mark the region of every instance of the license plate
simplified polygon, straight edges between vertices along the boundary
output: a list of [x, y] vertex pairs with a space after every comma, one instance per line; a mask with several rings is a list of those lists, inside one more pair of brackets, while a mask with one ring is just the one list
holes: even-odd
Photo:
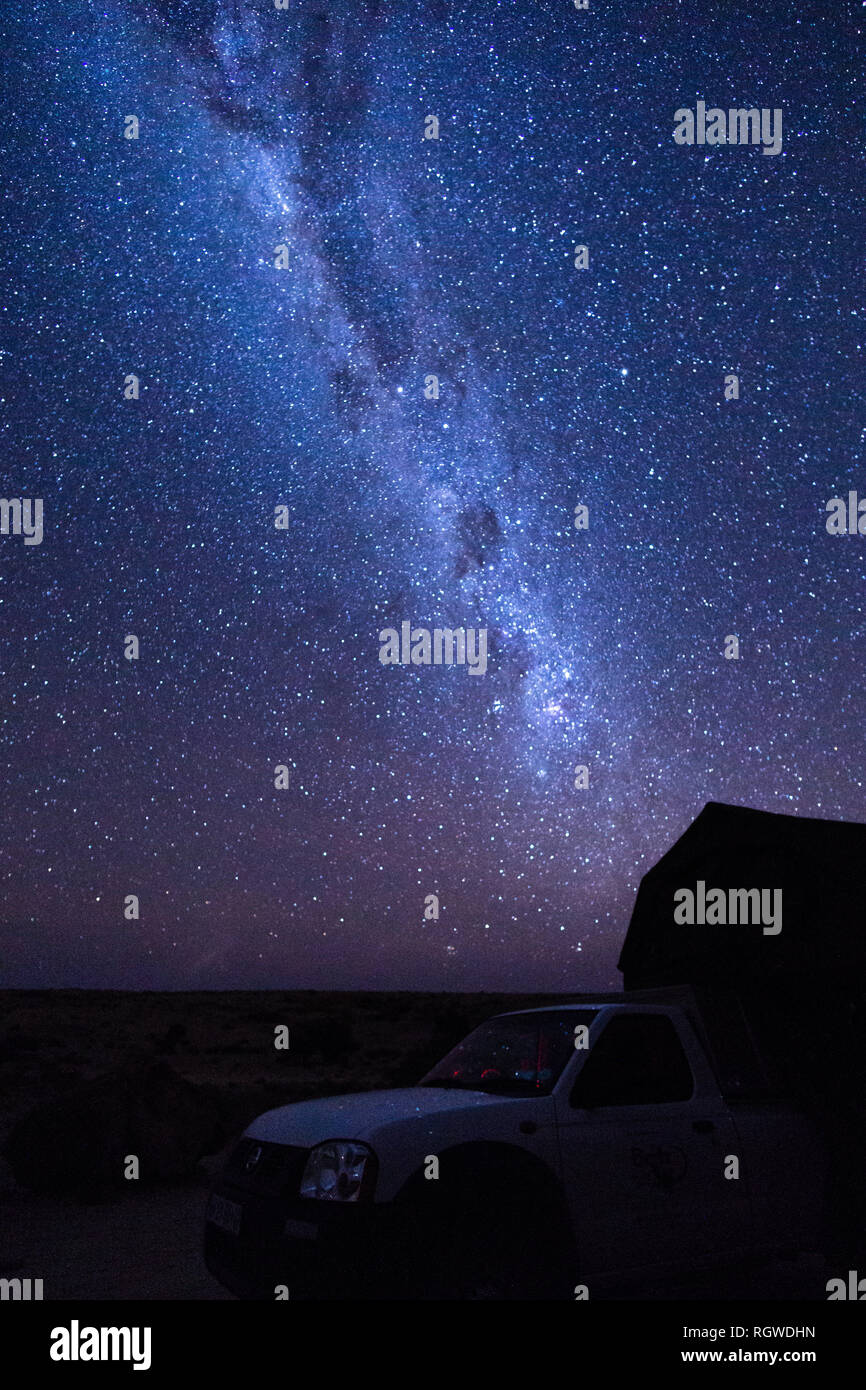
[[206, 1220], [223, 1230], [237, 1236], [240, 1232], [242, 1209], [241, 1205], [217, 1194], [211, 1194], [208, 1203], [206, 1213]]

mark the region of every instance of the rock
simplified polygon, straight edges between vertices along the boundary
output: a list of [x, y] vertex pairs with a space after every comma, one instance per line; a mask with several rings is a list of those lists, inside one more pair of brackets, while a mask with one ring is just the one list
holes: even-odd
[[234, 1141], [216, 1153], [204, 1155], [197, 1163], [197, 1174], [208, 1182], [216, 1178], [222, 1171], [229, 1155], [235, 1146], [236, 1141]]
[[[127, 1066], [75, 1086], [61, 1096], [39, 1105], [15, 1125], [3, 1149], [19, 1184], [39, 1192], [94, 1192], [106, 1187], [134, 1188], [143, 1183], [194, 1175], [198, 1160], [224, 1143], [225, 1135], [215, 1100], [174, 1071], [167, 1063]], [[132, 1154], [139, 1160], [139, 1182], [123, 1177], [126, 1160]]]

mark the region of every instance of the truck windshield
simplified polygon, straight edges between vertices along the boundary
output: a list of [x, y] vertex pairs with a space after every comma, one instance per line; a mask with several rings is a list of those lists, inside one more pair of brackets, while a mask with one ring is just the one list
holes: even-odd
[[487, 1021], [472, 1032], [423, 1077], [419, 1085], [449, 1087], [519, 1095], [549, 1094], [575, 1049], [578, 1026], [588, 1027], [597, 1013], [594, 1009], [503, 1015]]

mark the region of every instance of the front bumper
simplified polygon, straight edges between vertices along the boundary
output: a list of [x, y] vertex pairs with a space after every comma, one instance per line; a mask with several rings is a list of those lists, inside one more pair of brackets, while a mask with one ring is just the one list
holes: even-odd
[[[205, 1221], [204, 1262], [216, 1279], [239, 1298], [275, 1301], [277, 1286], [287, 1286], [290, 1299], [354, 1300], [397, 1296], [395, 1210], [390, 1204], [321, 1202], [296, 1196], [309, 1150], [243, 1139], [213, 1189], [215, 1196], [240, 1208], [236, 1231], [221, 1228], [212, 1218]], [[248, 1169], [249, 1158], [258, 1149], [258, 1162]]]

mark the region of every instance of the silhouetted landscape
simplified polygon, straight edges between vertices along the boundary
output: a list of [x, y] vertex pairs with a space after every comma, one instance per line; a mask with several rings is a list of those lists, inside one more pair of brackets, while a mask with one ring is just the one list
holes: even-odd
[[[0, 1238], [0, 1274], [44, 1279], [46, 1298], [229, 1298], [202, 1265], [201, 1248], [204, 1206], [210, 1178], [245, 1125], [265, 1109], [309, 1098], [413, 1083], [477, 1023], [499, 1011], [554, 1002], [555, 995], [275, 992], [163, 992], [71, 991], [0, 991], [0, 1093], [3, 1097], [0, 1115], [0, 1200], [4, 1216]], [[140, 1179], [123, 1178], [125, 1155], [140, 1156]], [[290, 1048], [276, 1050], [274, 1029], [288, 1026]]]
[[[0, 1140], [5, 1156], [0, 1162], [0, 1277], [42, 1278], [45, 1299], [231, 1299], [206, 1269], [202, 1257], [203, 1214], [211, 1182], [246, 1123], [267, 1108], [321, 1096], [412, 1084], [475, 1025], [498, 1012], [562, 1001], [575, 996], [527, 994], [458, 994], [395, 992], [162, 992], [68, 991], [0, 991], [3, 1022], [0, 1032]], [[748, 1275], [738, 1274], [733, 1284], [694, 1278], [687, 1288], [643, 1290], [642, 1298], [749, 1294]], [[773, 1298], [811, 1296], [823, 1273], [796, 1263], [772, 1275]], [[124, 1158], [134, 1152], [141, 1159], [139, 1180], [124, 1179]], [[282, 1024], [290, 1029], [290, 1048], [277, 1051], [273, 1031]], [[753, 1294], [767, 1297], [767, 1285], [758, 1274]]]

